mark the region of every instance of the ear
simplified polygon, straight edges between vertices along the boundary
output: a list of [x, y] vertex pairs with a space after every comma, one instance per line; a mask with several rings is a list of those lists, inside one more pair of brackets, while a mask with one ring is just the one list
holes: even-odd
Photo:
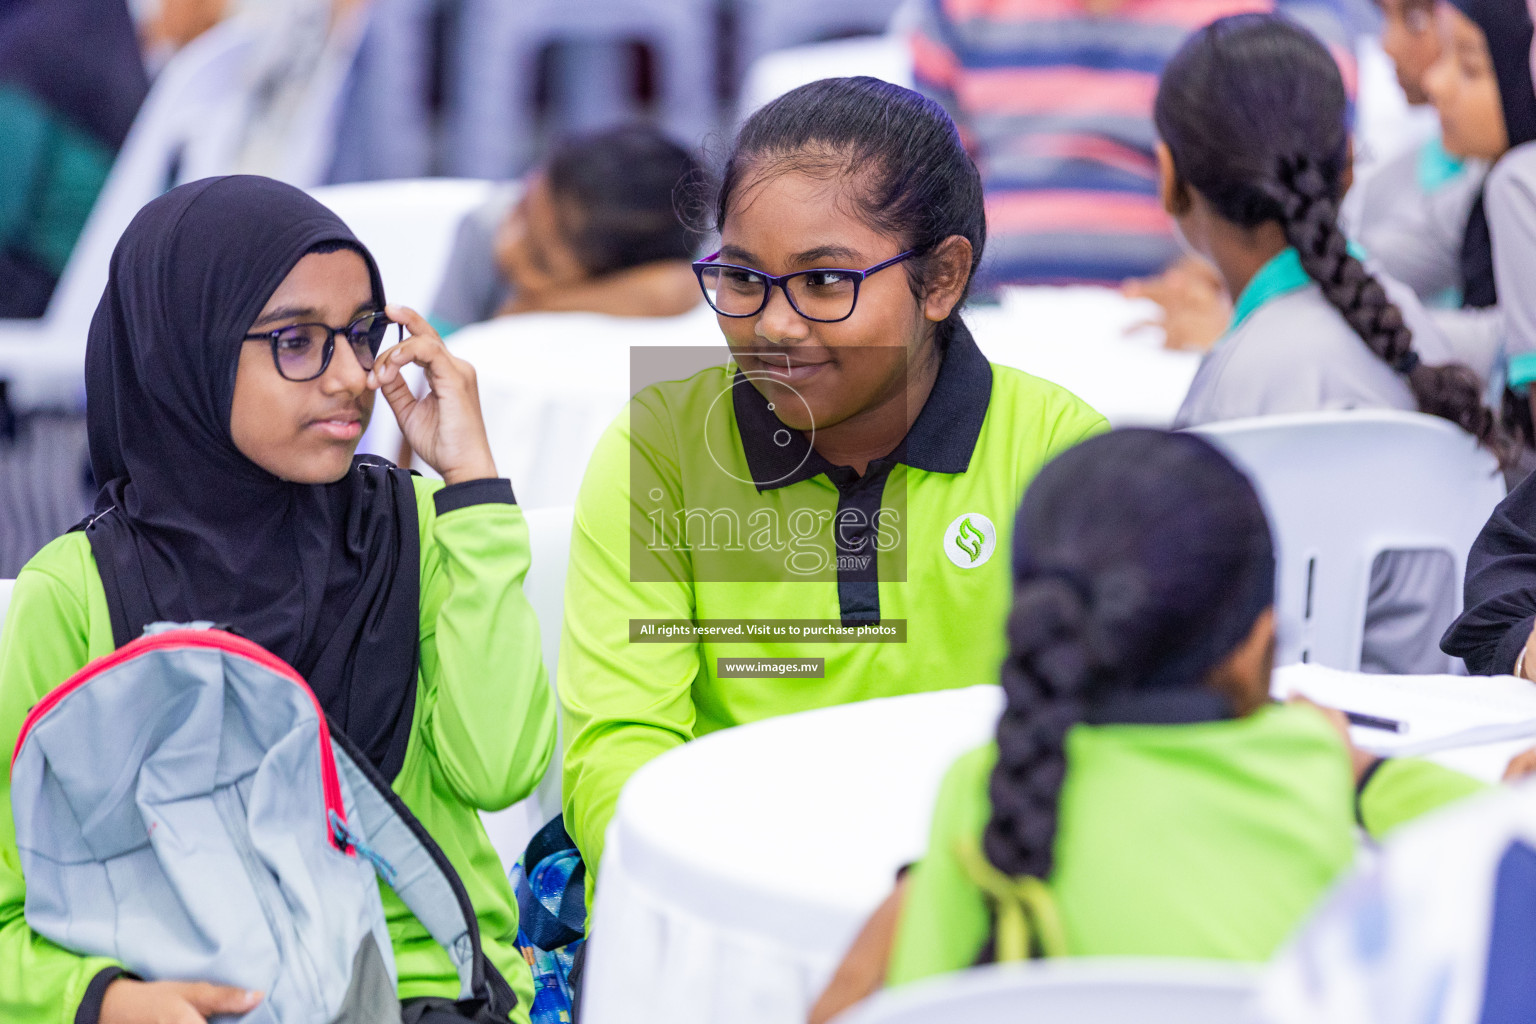
[[937, 323], [947, 318], [964, 293], [970, 275], [973, 249], [969, 240], [962, 236], [952, 235], [939, 244], [928, 261], [929, 270], [924, 285], [922, 298], [924, 315], [927, 320]]
[[1175, 217], [1186, 215], [1192, 208], [1188, 185], [1180, 178], [1174, 164], [1171, 151], [1165, 142], [1158, 141], [1154, 147], [1158, 170], [1158, 186], [1160, 202], [1167, 213]]
[[1354, 182], [1354, 152], [1353, 135], [1346, 140], [1346, 150], [1344, 164], [1340, 178], [1341, 188], [1341, 195], [1349, 192]]
[[1239, 716], [1249, 714], [1269, 700], [1276, 637], [1274, 608], [1270, 606], [1259, 615], [1245, 638], [1210, 674], [1206, 684], [1228, 697]]

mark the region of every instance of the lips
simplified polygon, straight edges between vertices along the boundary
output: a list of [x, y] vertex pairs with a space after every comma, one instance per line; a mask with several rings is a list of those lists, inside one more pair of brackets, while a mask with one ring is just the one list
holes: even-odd
[[333, 439], [345, 441], [357, 438], [362, 432], [362, 419], [354, 414], [339, 414], [331, 417], [311, 421], [308, 426]]
[[832, 360], [803, 360], [793, 353], [780, 351], [750, 353], [751, 357], [757, 364], [760, 370], [777, 380], [792, 384], [807, 380], [819, 373]]

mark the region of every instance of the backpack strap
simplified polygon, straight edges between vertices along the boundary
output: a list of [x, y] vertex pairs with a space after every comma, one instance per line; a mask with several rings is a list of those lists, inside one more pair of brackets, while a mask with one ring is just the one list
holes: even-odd
[[504, 1021], [517, 1003], [514, 991], [483, 952], [475, 910], [454, 867], [424, 827], [355, 744], [332, 722], [330, 732], [338, 771], [348, 784], [353, 798], [352, 817], [338, 832], [338, 837], [372, 862], [382, 877], [449, 956], [461, 980], [459, 1002], [478, 1004], [477, 1020]]

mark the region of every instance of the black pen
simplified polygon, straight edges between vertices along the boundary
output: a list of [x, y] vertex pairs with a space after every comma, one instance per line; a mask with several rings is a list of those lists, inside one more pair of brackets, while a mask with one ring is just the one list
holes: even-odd
[[1367, 728], [1397, 733], [1403, 733], [1407, 731], [1407, 723], [1386, 718], [1350, 711], [1343, 712], [1351, 724]]

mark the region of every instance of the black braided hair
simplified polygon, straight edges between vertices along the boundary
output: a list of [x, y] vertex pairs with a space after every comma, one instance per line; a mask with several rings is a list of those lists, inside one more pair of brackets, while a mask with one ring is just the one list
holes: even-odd
[[[1003, 874], [1047, 878], [1052, 871], [1060, 792], [1067, 770], [1067, 733], [1080, 722], [1137, 720], [1114, 716], [1113, 709], [1134, 700], [1158, 704], [1191, 692], [1228, 707], [1206, 684], [1212, 671], [1249, 635], [1258, 616], [1273, 603], [1275, 567], [1271, 534], [1259, 499], [1246, 477], [1212, 445], [1196, 435], [1124, 428], [1086, 441], [1047, 464], [1028, 488], [1016, 519], [1013, 552], [1014, 598], [1008, 625], [1009, 650], [1000, 675], [1007, 703], [997, 728], [998, 759], [989, 783], [992, 812], [983, 837], [983, 853]], [[993, 958], [990, 940], [980, 958]]]
[[1428, 366], [1414, 349], [1412, 331], [1380, 283], [1351, 252], [1338, 220], [1348, 159], [1347, 95], [1337, 64], [1324, 45], [1300, 26], [1278, 15], [1249, 14], [1220, 18], [1194, 34], [1171, 59], [1164, 72], [1154, 106], [1155, 122], [1181, 181], [1199, 192], [1222, 218], [1246, 228], [1277, 221], [1300, 256], [1303, 268], [1369, 349], [1406, 380], [1421, 411], [1455, 422], [1505, 461], [1509, 448], [1494, 413], [1482, 403], [1482, 385], [1476, 374], [1462, 365]]
[[902, 246], [919, 254], [904, 264], [915, 295], [919, 295], [931, 270], [931, 256], [940, 243], [954, 234], [967, 238], [972, 248], [970, 273], [965, 290], [947, 319], [938, 324], [934, 340], [943, 350], [956, 328], [986, 241], [986, 223], [980, 175], [958, 136], [958, 129], [940, 104], [914, 91], [870, 77], [828, 78], [794, 89], [751, 114], [738, 131], [710, 205], [715, 232], [722, 230], [731, 201], [745, 179], [790, 170], [846, 180], [850, 186], [844, 193], [863, 220], [877, 230], [902, 238]]

